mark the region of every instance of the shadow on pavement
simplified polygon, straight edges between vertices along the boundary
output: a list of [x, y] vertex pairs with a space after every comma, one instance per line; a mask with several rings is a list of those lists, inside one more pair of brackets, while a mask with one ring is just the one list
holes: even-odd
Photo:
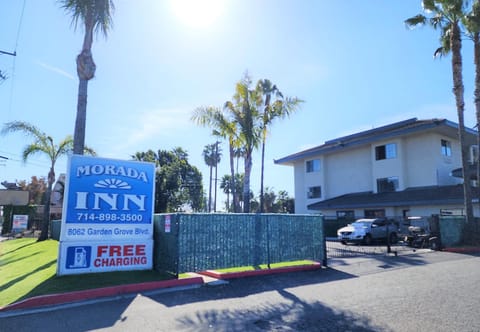
[[280, 291], [284, 297], [294, 300], [292, 304], [282, 304], [267, 306], [267, 305], [257, 309], [248, 311], [231, 309], [219, 310], [209, 310], [195, 313], [184, 317], [177, 320], [179, 329], [183, 331], [205, 331], [209, 330], [216, 331], [357, 331], [361, 332], [374, 331], [387, 331], [386, 327], [374, 326], [368, 318], [359, 316], [347, 311], [339, 310], [329, 307], [317, 301], [313, 303], [306, 303], [297, 298], [292, 294], [285, 291]]

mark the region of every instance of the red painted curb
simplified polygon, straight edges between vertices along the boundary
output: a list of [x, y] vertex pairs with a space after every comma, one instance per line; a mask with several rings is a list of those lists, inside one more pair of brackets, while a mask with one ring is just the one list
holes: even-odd
[[453, 247], [449, 247], [451, 248], [443, 248], [442, 251], [444, 251], [456, 253], [480, 253], [480, 247], [469, 247], [471, 248], [463, 247], [457, 247], [459, 248]]
[[209, 276], [213, 278], [225, 280], [223, 279], [231, 279], [245, 277], [266, 275], [284, 273], [303, 271], [316, 270], [321, 268], [321, 263], [312, 263], [314, 264], [305, 265], [290, 267], [276, 268], [270, 269], [249, 271], [224, 273], [212, 270], [203, 271], [197, 273], [199, 274]]
[[123, 294], [140, 292], [158, 289], [175, 287], [193, 285], [200, 285], [204, 283], [202, 277], [193, 277], [191, 278], [179, 279], [160, 281], [148, 282], [136, 284], [131, 284], [107, 287], [87, 290], [77, 291], [67, 293], [53, 294], [29, 298], [22, 301], [11, 304], [1, 308], [0, 311], [4, 311], [29, 308], [68, 303], [98, 298], [114, 296]]

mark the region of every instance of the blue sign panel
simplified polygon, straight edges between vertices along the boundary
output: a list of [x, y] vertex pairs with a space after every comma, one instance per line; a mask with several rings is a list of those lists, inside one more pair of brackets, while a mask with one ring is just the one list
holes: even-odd
[[118, 160], [77, 155], [72, 155], [69, 160], [69, 167], [67, 172], [64, 210], [62, 224], [61, 241], [113, 239], [152, 238], [153, 234], [153, 217], [155, 174], [155, 165], [151, 163]]

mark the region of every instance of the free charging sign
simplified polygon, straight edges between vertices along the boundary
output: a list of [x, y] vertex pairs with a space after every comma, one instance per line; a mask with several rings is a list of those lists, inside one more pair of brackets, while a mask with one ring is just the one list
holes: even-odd
[[153, 217], [155, 174], [155, 165], [151, 163], [110, 159], [78, 155], [74, 155], [69, 158], [69, 164], [66, 182], [66, 202], [64, 206], [61, 236], [61, 241], [92, 240], [146, 238], [151, 239], [153, 235]]

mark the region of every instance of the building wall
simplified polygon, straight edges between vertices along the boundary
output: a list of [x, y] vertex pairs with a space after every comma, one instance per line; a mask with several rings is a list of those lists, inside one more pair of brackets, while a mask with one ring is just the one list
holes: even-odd
[[[404, 209], [409, 211], [405, 215], [410, 217], [417, 216], [423, 216], [440, 215], [442, 209], [443, 210], [460, 211], [464, 209], [463, 204], [454, 205], [450, 204], [451, 205], [437, 206], [432, 205], [426, 206], [412, 206], [394, 207], [390, 207], [368, 208], [368, 210], [383, 209], [385, 210], [385, 215], [388, 217], [399, 217], [403, 216]], [[335, 217], [338, 209], [327, 209], [320, 211], [314, 211], [317, 213], [321, 212], [325, 216], [331, 217]], [[350, 209], [354, 211], [354, 215], [356, 219], [363, 218], [365, 214], [366, 209], [363, 208], [359, 209]], [[480, 210], [478, 204], [474, 204], [474, 215], [480, 215]]]
[[372, 170], [372, 161], [370, 157], [370, 148], [367, 146], [347, 150], [337, 153], [326, 155], [324, 163], [325, 185], [324, 191], [326, 196], [322, 199], [332, 198], [346, 193], [368, 191], [372, 190], [371, 186]]
[[[331, 153], [316, 156], [294, 163], [295, 199], [295, 213], [319, 213], [315, 210], [308, 210], [307, 206], [316, 202], [349, 193], [370, 191], [377, 192], [377, 179], [394, 177], [398, 178], [398, 190], [403, 190], [407, 188], [437, 185], [450, 185], [462, 183], [462, 179], [454, 178], [449, 174], [452, 170], [461, 166], [461, 153], [458, 140], [433, 132], [428, 132], [387, 140], [381, 140], [361, 147], [349, 148]], [[376, 147], [391, 143], [396, 144], [396, 157], [391, 159], [376, 160]], [[321, 168], [319, 172], [306, 173], [306, 160], [320, 159]], [[308, 188], [314, 186], [321, 186], [322, 194], [320, 198], [308, 199], [307, 194]], [[451, 156], [442, 156], [441, 139], [451, 142]], [[393, 208], [389, 213], [398, 215], [399, 211]]]

